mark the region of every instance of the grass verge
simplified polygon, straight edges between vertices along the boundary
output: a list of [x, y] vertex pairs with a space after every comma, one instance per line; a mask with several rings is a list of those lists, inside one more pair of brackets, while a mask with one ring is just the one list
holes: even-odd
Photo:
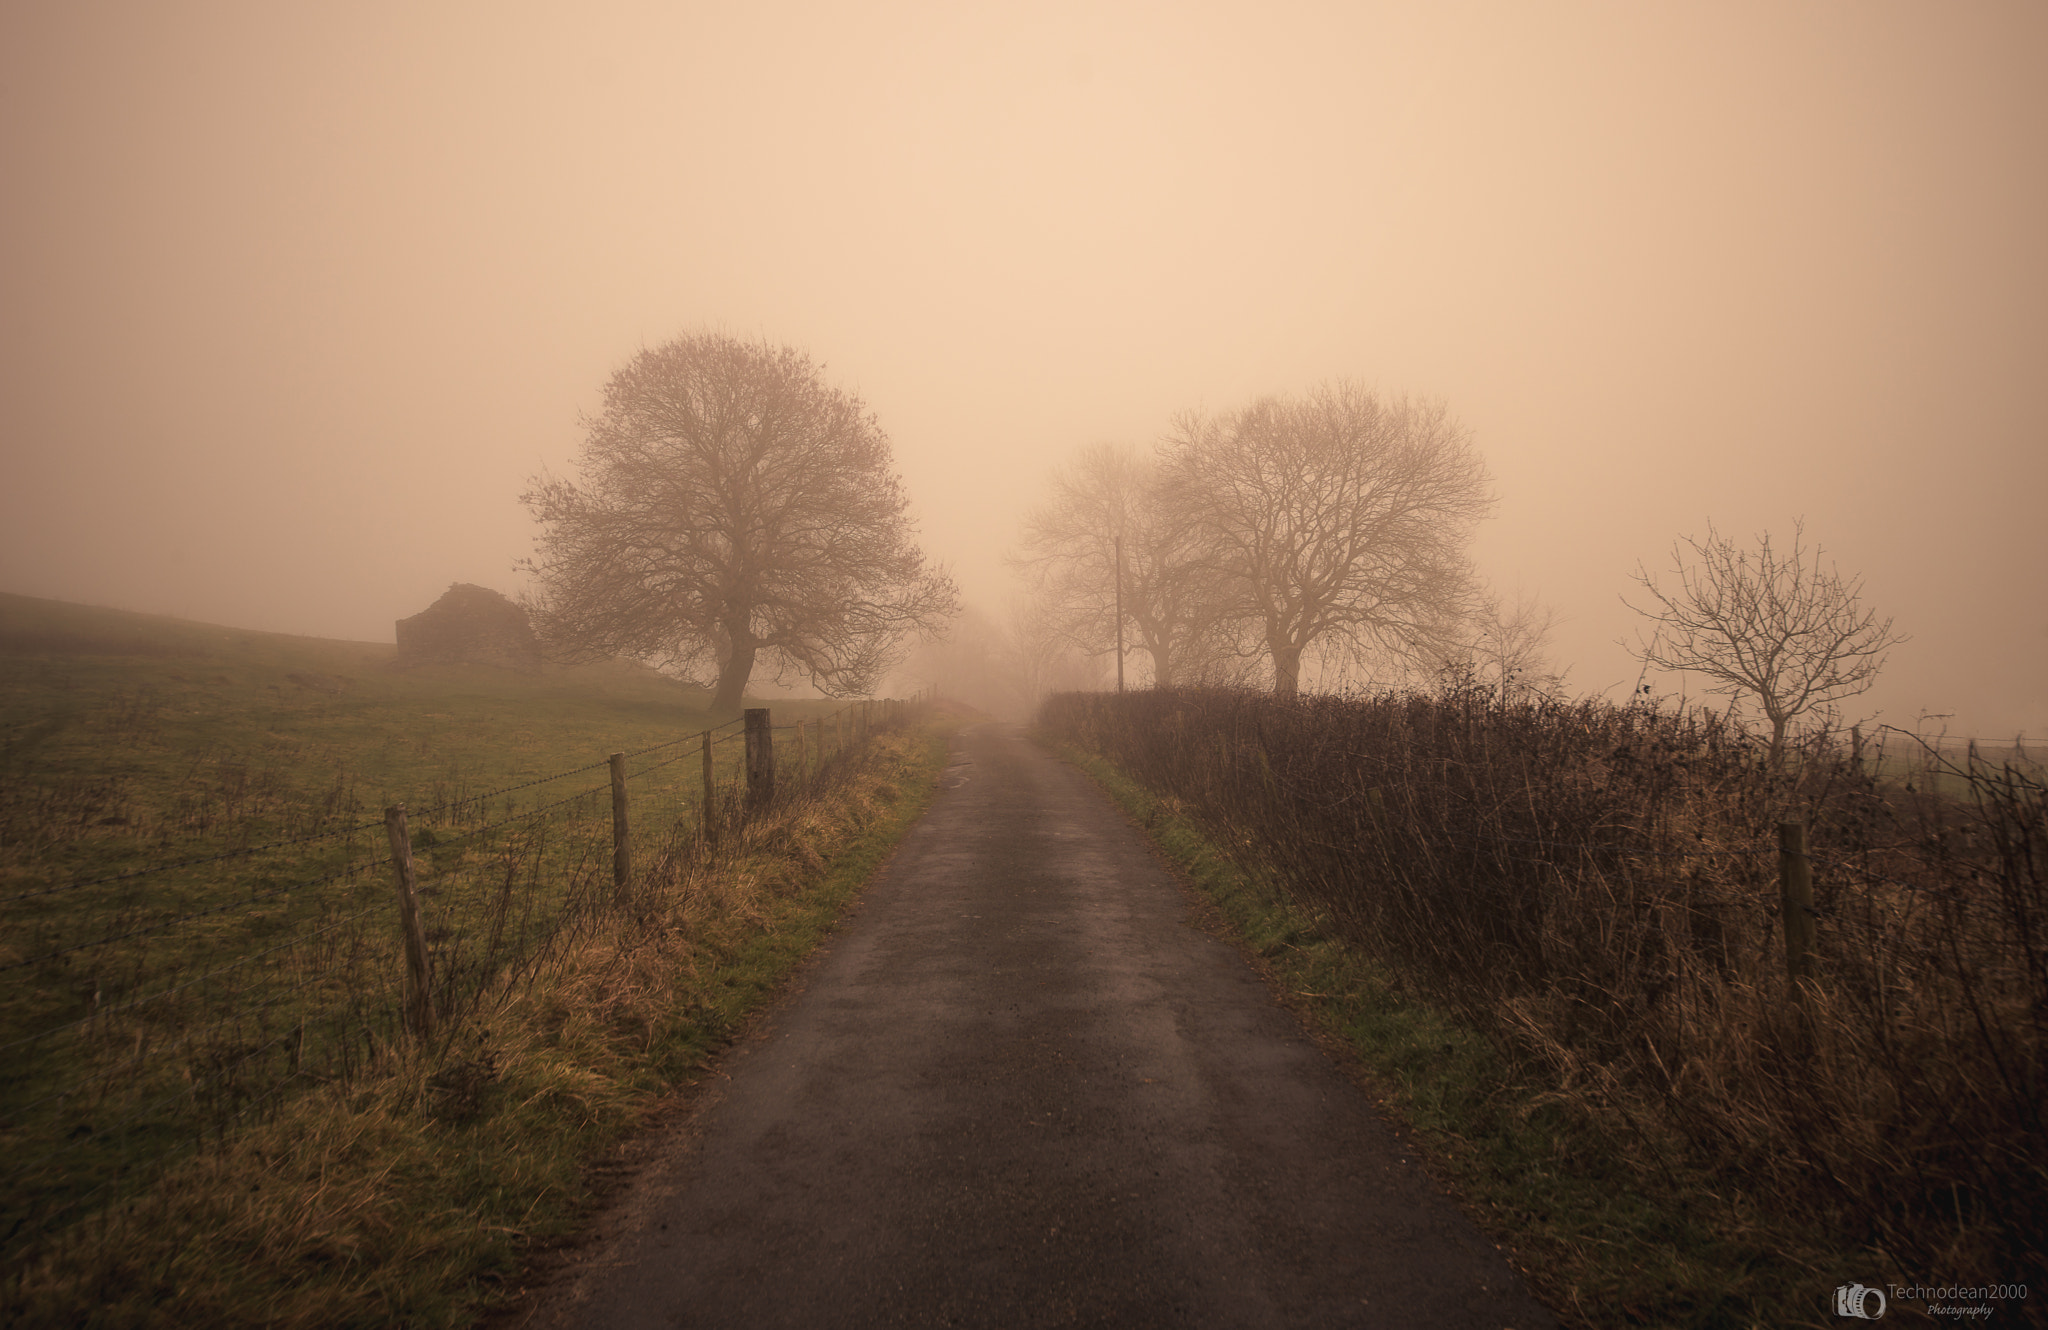
[[[608, 753], [625, 752], [632, 863], [646, 867], [708, 815], [701, 743], [711, 739], [712, 819], [723, 819], [737, 799], [743, 746], [735, 717], [711, 712], [706, 692], [625, 662], [525, 672], [474, 664], [398, 669], [393, 646], [268, 634], [0, 594], [0, 1065], [0, 1274], [114, 1192], [143, 1189], [146, 1174], [239, 1131], [312, 1084], [354, 1079], [364, 1055], [396, 1038], [404, 972], [381, 808], [404, 802], [438, 1011], [465, 1013], [478, 992], [553, 966], [557, 932], [610, 905], [613, 832]], [[775, 737], [784, 790], [825, 779], [860, 727], [832, 701], [777, 699]]]
[[1256, 954], [1303, 1015], [1357, 1057], [1374, 1092], [1485, 1229], [1508, 1248], [1536, 1291], [1569, 1326], [1633, 1325], [1720, 1328], [1834, 1325], [1832, 1289], [1876, 1267], [1862, 1254], [1817, 1245], [1811, 1236], [1773, 1219], [1766, 1204], [1725, 1179], [1686, 1165], [1673, 1141], [1654, 1121], [1599, 1105], [1512, 1062], [1491, 1040], [1422, 999], [1393, 972], [1343, 944], [1274, 882], [1225, 855], [1175, 800], [1153, 793], [1098, 756], [1062, 744], [1060, 754], [1100, 784], [1216, 908], [1241, 946]]
[[942, 728], [885, 730], [818, 792], [762, 817], [714, 854], [697, 839], [679, 839], [651, 866], [631, 903], [575, 940], [547, 970], [505, 993], [473, 1021], [428, 1043], [392, 1049], [347, 1084], [295, 1099], [278, 1116], [178, 1165], [146, 1192], [83, 1222], [0, 1284], [0, 1320], [10, 1325], [465, 1325], [504, 1296], [531, 1254], [574, 1231], [595, 1193], [591, 1163], [648, 1121], [668, 1090], [707, 1062], [747, 1013], [761, 1005], [826, 934], [932, 795], [946, 749]]

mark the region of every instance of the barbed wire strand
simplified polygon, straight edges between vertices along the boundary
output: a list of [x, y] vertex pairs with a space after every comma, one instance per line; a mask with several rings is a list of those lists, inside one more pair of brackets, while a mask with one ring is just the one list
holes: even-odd
[[[42, 887], [1, 897], [0, 907], [24, 900], [126, 881], [183, 868], [196, 867], [353, 834], [383, 825], [381, 818], [296, 837], [290, 837], [213, 854], [145, 866], [117, 874]], [[461, 796], [410, 812], [410, 816], [423, 818], [466, 804], [479, 803], [607, 766], [609, 758], [477, 794]], [[675, 745], [699, 741], [702, 734], [685, 736], [635, 750], [627, 756], [637, 756]], [[735, 720], [718, 729], [727, 729], [744, 722]]]
[[408, 810], [408, 818], [424, 818], [447, 809], [465, 804], [482, 804], [502, 796], [585, 773], [607, 766], [609, 759], [605, 758], [593, 763], [540, 777], [492, 791], [445, 801], [441, 804], [417, 810]]
[[[437, 838], [433, 844], [422, 848], [436, 850], [443, 846], [454, 845], [519, 822], [529, 821], [547, 812], [609, 790], [607, 785], [591, 786], [556, 801], [514, 814], [499, 821], [442, 838]], [[439, 873], [451, 870], [437, 870], [436, 877]]]
[[1577, 844], [1508, 837], [1491, 837], [1486, 839], [1486, 844], [1516, 845], [1581, 852], [1600, 851], [1646, 857], [1679, 858], [1704, 857], [1739, 857], [1781, 853], [1776, 847], [1705, 848], [1685, 850], [1661, 850], [1639, 847], [1599, 844]]
[[[423, 809], [412, 815], [424, 816], [466, 803], [477, 803], [574, 775], [581, 774], [608, 765], [608, 757], [584, 766], [573, 768], [480, 794], [460, 797]], [[628, 752], [626, 756], [637, 756], [663, 748], [686, 743], [701, 742], [701, 731]], [[743, 724], [743, 718], [714, 728], [711, 734]]]
[[[317, 879], [289, 883], [212, 908], [176, 916], [141, 927], [60, 948], [0, 966], [0, 973], [48, 962], [75, 953], [161, 931], [181, 923], [216, 916], [295, 892], [309, 890], [392, 863], [392, 857], [386, 857], [341, 869]], [[524, 811], [494, 823], [437, 840], [429, 849], [464, 842], [518, 822], [529, 821], [544, 813], [604, 791], [607, 786], [593, 786], [554, 802]], [[55, 1029], [1, 1046], [0, 1051], [45, 1037]], [[454, 870], [441, 868], [431, 876], [437, 877]], [[215, 973], [235, 968], [228, 965]]]

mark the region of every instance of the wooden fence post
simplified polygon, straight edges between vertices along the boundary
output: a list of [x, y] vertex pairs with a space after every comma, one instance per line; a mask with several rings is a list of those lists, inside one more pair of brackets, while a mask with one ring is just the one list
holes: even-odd
[[796, 783], [800, 788], [808, 783], [809, 769], [807, 747], [807, 722], [800, 719], [796, 725]]
[[716, 799], [711, 731], [702, 731], [702, 760], [703, 806], [701, 824], [702, 834], [707, 841], [715, 839], [715, 815]]
[[768, 806], [774, 795], [774, 757], [770, 710], [766, 708], [751, 708], [744, 711], [745, 733], [745, 758], [747, 787], [746, 804], [751, 811]]
[[1813, 978], [1815, 931], [1812, 897], [1811, 863], [1806, 849], [1806, 829], [1803, 822], [1785, 822], [1778, 825], [1781, 900], [1788, 976], [1795, 996], [1800, 996], [1802, 982]]
[[623, 904], [627, 894], [631, 871], [631, 857], [624, 753], [612, 753], [608, 759], [611, 785], [613, 834], [614, 842], [613, 869], [616, 903]]
[[385, 820], [392, 857], [408, 973], [406, 1000], [406, 1025], [416, 1035], [423, 1036], [432, 1032], [434, 1025], [429, 960], [417, 904], [416, 888], [405, 806], [401, 804], [386, 807]]

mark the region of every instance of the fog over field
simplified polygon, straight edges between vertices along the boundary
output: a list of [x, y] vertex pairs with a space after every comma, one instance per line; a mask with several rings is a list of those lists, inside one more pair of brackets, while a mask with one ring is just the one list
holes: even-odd
[[1906, 725], [1933, 711], [1960, 734], [2048, 733], [2048, 6], [2030, 0], [1629, 3], [840, 5], [91, 3], [18, 0], [0, 19], [0, 589], [296, 633], [379, 641], [458, 579], [516, 592], [535, 525], [517, 498], [537, 472], [569, 469], [605, 378], [640, 347], [704, 328], [802, 346], [888, 430], [929, 554], [950, 564], [969, 602], [998, 617], [1017, 586], [1001, 561], [1053, 463], [1092, 441], [1150, 441], [1184, 408], [1224, 409], [1340, 376], [1446, 400], [1489, 464], [1499, 501], [1473, 552], [1494, 587], [1538, 595], [1566, 616], [1554, 644], [1574, 691], [1628, 691], [1629, 573], [1689, 534], [1806, 528], [1911, 639], [1849, 713]]

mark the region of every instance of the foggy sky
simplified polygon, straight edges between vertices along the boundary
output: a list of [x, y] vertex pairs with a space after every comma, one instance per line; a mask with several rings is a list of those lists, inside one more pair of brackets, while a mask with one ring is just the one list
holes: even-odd
[[1496, 587], [1536, 593], [1569, 616], [1556, 641], [1575, 690], [1628, 689], [1628, 572], [1711, 521], [1731, 533], [1805, 525], [1912, 639], [1852, 712], [1910, 726], [1921, 711], [1954, 713], [1957, 732], [2048, 735], [2048, 6], [2030, 1], [1711, 3], [813, 5], [6, 3], [0, 34], [0, 589], [307, 634], [380, 640], [457, 579], [514, 591], [534, 526], [516, 496], [540, 468], [569, 469], [604, 379], [638, 347], [702, 328], [801, 345], [878, 412], [917, 510], [926, 551], [952, 565], [970, 599], [997, 612], [1014, 585], [999, 561], [1050, 465], [1081, 443], [1152, 439], [1184, 407], [1223, 408], [1339, 375], [1447, 400], [1489, 462], [1500, 501], [1475, 554]]

